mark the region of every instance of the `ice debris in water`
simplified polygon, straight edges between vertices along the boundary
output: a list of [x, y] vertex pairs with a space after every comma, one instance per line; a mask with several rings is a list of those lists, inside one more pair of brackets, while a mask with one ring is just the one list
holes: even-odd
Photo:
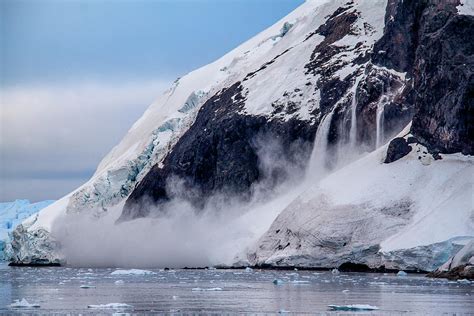
[[380, 309], [378, 307], [364, 304], [355, 304], [353, 305], [328, 305], [329, 308], [334, 311], [367, 311], [376, 310]]
[[84, 289], [95, 288], [95, 286], [91, 285], [81, 285], [80, 288]]
[[399, 271], [397, 274], [398, 277], [403, 277], [407, 276], [407, 273], [403, 271]]
[[472, 282], [467, 279], [461, 279], [457, 281], [459, 282], [458, 283], [466, 284], [470, 284]]
[[306, 284], [310, 283], [309, 281], [305, 280], [292, 280], [291, 283], [296, 284]]
[[86, 307], [93, 309], [126, 309], [133, 308], [133, 306], [128, 304], [122, 303], [109, 303], [107, 304], [89, 305]]
[[111, 275], [147, 275], [156, 274], [156, 273], [151, 271], [138, 269], [130, 269], [128, 270], [117, 270], [112, 272]]
[[10, 307], [13, 308], [39, 308], [40, 306], [39, 304], [31, 303], [30, 303], [24, 298], [20, 299], [22, 300], [15, 300], [14, 303], [10, 304]]
[[116, 285], [120, 285], [124, 284], [124, 281], [122, 280], [118, 280], [114, 282]]
[[336, 268], [334, 269], [330, 272], [334, 275], [336, 275], [340, 273], [338, 269]]
[[254, 270], [252, 268], [248, 267], [246, 267], [245, 270], [247, 272], [251, 272]]
[[199, 288], [192, 288], [192, 291], [222, 291], [223, 289], [219, 287], [211, 288], [201, 288], [197, 287]]
[[346, 289], [341, 292], [345, 294], [346, 294], [350, 292], [348, 289]]
[[284, 283], [284, 281], [280, 279], [274, 279], [273, 282], [273, 284], [278, 285], [280, 285]]

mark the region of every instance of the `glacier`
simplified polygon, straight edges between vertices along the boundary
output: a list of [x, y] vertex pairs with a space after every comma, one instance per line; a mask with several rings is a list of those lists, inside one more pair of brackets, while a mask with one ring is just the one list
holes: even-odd
[[44, 208], [50, 205], [55, 201], [49, 200], [38, 202], [32, 203], [28, 200], [22, 199], [24, 200], [16, 200], [12, 202], [4, 202], [0, 203], [0, 259], [4, 259], [4, 254], [5, 246], [9, 239], [9, 234], [20, 224], [27, 218], [37, 213]]

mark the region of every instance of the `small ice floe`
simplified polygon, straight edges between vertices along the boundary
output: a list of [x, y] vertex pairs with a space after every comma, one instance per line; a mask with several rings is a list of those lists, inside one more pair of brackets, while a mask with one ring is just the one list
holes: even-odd
[[81, 285], [80, 288], [85, 289], [96, 288], [96, 286], [90, 285]]
[[345, 289], [341, 292], [345, 294], [346, 294], [350, 292], [348, 289]]
[[216, 268], [211, 266], [206, 269], [210, 270], [216, 270]]
[[284, 283], [284, 281], [280, 279], [275, 279], [271, 282], [273, 282], [273, 284], [278, 285], [280, 285]]
[[457, 281], [458, 283], [465, 284], [469, 284], [472, 282], [470, 280], [466, 279], [461, 279]]
[[378, 307], [364, 304], [355, 304], [353, 305], [328, 305], [329, 308], [334, 311], [366, 311], [379, 310], [379, 308]]
[[331, 270], [331, 272], [333, 275], [337, 275], [341, 272], [336, 268], [335, 268]]
[[110, 303], [106, 304], [104, 304], [90, 305], [86, 306], [91, 309], [129, 309], [133, 308], [133, 306], [128, 304], [122, 303]]
[[278, 314], [284, 314], [291, 313], [289, 311], [282, 309], [281, 308], [278, 312]]
[[407, 276], [407, 273], [404, 271], [399, 271], [397, 274], [398, 277], [403, 277]]
[[114, 316], [130, 316], [130, 313], [119, 312], [115, 312], [111, 315]]
[[176, 300], [180, 297], [175, 295], [173, 296], [172, 297], [173, 300]]
[[248, 267], [246, 267], [245, 270], [245, 272], [251, 272], [254, 270], [252, 268]]
[[125, 282], [122, 280], [118, 280], [113, 283], [116, 285], [123, 285]]
[[130, 269], [128, 270], [116, 270], [111, 273], [111, 275], [148, 275], [155, 274], [157, 273], [148, 270], [134, 269]]
[[15, 300], [14, 303], [10, 304], [9, 307], [12, 308], [39, 308], [40, 306], [39, 304], [31, 303], [30, 303], [24, 298], [20, 299], [22, 300]]
[[295, 284], [309, 284], [310, 282], [306, 280], [293, 280], [291, 281], [290, 282], [290, 283]]
[[222, 291], [223, 289], [219, 287], [209, 288], [201, 288], [197, 287], [199, 288], [192, 288], [192, 291]]

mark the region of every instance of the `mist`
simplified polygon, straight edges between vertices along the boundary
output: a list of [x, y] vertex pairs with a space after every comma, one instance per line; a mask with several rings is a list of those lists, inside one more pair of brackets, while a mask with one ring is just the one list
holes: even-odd
[[[315, 148], [308, 144], [299, 144], [289, 149], [284, 147], [271, 135], [259, 135], [252, 141], [259, 158], [259, 170], [264, 177], [250, 188], [250, 200], [222, 194], [215, 194], [207, 199], [204, 208], [196, 208], [188, 202], [197, 194], [183, 185], [184, 181], [176, 177], [168, 177], [167, 188], [172, 200], [158, 206], [146, 199], [142, 200], [142, 206], [147, 208], [149, 217], [117, 222], [121, 214], [124, 203], [105, 209], [101, 208], [84, 210], [79, 213], [66, 213], [57, 218], [52, 227], [51, 234], [54, 239], [60, 241], [61, 252], [67, 265], [84, 267], [185, 268], [194, 268], [212, 266], [246, 265], [246, 253], [268, 229], [277, 216], [297, 197], [310, 188], [315, 186], [325, 177], [353, 161], [363, 157], [366, 153], [362, 147], [355, 147], [348, 143], [336, 144], [336, 150], [328, 147], [327, 142], [315, 142]], [[317, 140], [329, 131], [321, 127], [315, 136]]]
[[52, 225], [51, 236], [60, 243], [61, 250], [67, 265], [86, 267], [182, 268], [187, 267], [204, 267], [218, 265], [230, 265], [245, 258], [246, 250], [251, 247], [268, 228], [281, 211], [302, 192], [305, 169], [303, 159], [307, 160], [309, 146], [302, 145], [300, 151], [291, 153], [291, 162], [287, 160], [288, 155], [283, 154], [284, 147], [268, 135], [264, 138], [258, 137], [254, 141], [259, 159], [259, 168], [263, 176], [262, 180], [251, 187], [250, 200], [220, 194], [216, 194], [208, 199], [203, 209], [195, 207], [188, 202], [185, 195], [194, 193], [183, 190], [181, 179], [170, 177], [168, 185], [175, 193], [171, 201], [158, 206], [146, 201], [150, 216], [118, 223], [115, 221], [120, 217], [124, 203], [108, 208], [105, 212], [102, 208], [84, 210], [79, 213], [70, 212], [60, 215]]

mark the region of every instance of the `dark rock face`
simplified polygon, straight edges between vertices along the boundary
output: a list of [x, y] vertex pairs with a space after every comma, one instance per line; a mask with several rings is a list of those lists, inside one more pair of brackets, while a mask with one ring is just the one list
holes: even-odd
[[[239, 196], [244, 199], [248, 196], [252, 185], [266, 178], [271, 186], [277, 184], [288, 176], [283, 168], [272, 169], [266, 175], [262, 171], [262, 163], [259, 150], [266, 151], [265, 144], [269, 140], [277, 140], [280, 158], [295, 166], [295, 170], [302, 169], [309, 157], [316, 127], [305, 122], [294, 119], [288, 121], [270, 120], [266, 117], [239, 114], [245, 99], [242, 95], [241, 84], [237, 83], [212, 97], [202, 106], [193, 125], [180, 139], [166, 158], [162, 167], [155, 165], [135, 189], [127, 200], [121, 220], [147, 216], [149, 211], [145, 203], [159, 204], [175, 197], [185, 199], [197, 207], [203, 207], [208, 197], [214, 194], [221, 194], [234, 197]], [[173, 190], [169, 183], [175, 179], [180, 179], [180, 190]]]
[[385, 18], [385, 27], [384, 34], [380, 40], [374, 45], [372, 60], [375, 63], [400, 72], [410, 72], [413, 68], [414, 59], [418, 41], [418, 35], [423, 8], [428, 0], [389, 0], [387, 6]]
[[418, 48], [414, 74], [414, 87], [417, 92], [415, 99], [416, 111], [413, 121], [412, 133], [433, 152], [448, 153], [461, 152], [465, 154], [474, 154], [474, 17], [456, 15], [454, 6], [446, 5], [442, 11], [435, 11], [434, 7], [428, 9], [431, 19], [426, 18]]
[[460, 152], [473, 155], [474, 151], [474, 130], [473, 126], [474, 112], [474, 17], [457, 14], [458, 0], [447, 0], [443, 1], [431, 0], [390, 0], [387, 7], [385, 32], [383, 37], [375, 45], [372, 61], [377, 64], [400, 71], [406, 71], [412, 81], [401, 94], [406, 98], [401, 101], [405, 104], [413, 103], [415, 110], [411, 132], [424, 145], [435, 153], [449, 153]]
[[453, 280], [463, 279], [467, 279], [474, 280], [474, 266], [472, 265], [465, 264], [446, 271], [434, 271], [429, 273], [427, 277], [441, 278], [445, 278]]
[[392, 140], [389, 145], [384, 163], [390, 163], [395, 161], [405, 156], [409, 153], [410, 153], [412, 149], [408, 144], [408, 142], [403, 138], [399, 137]]

